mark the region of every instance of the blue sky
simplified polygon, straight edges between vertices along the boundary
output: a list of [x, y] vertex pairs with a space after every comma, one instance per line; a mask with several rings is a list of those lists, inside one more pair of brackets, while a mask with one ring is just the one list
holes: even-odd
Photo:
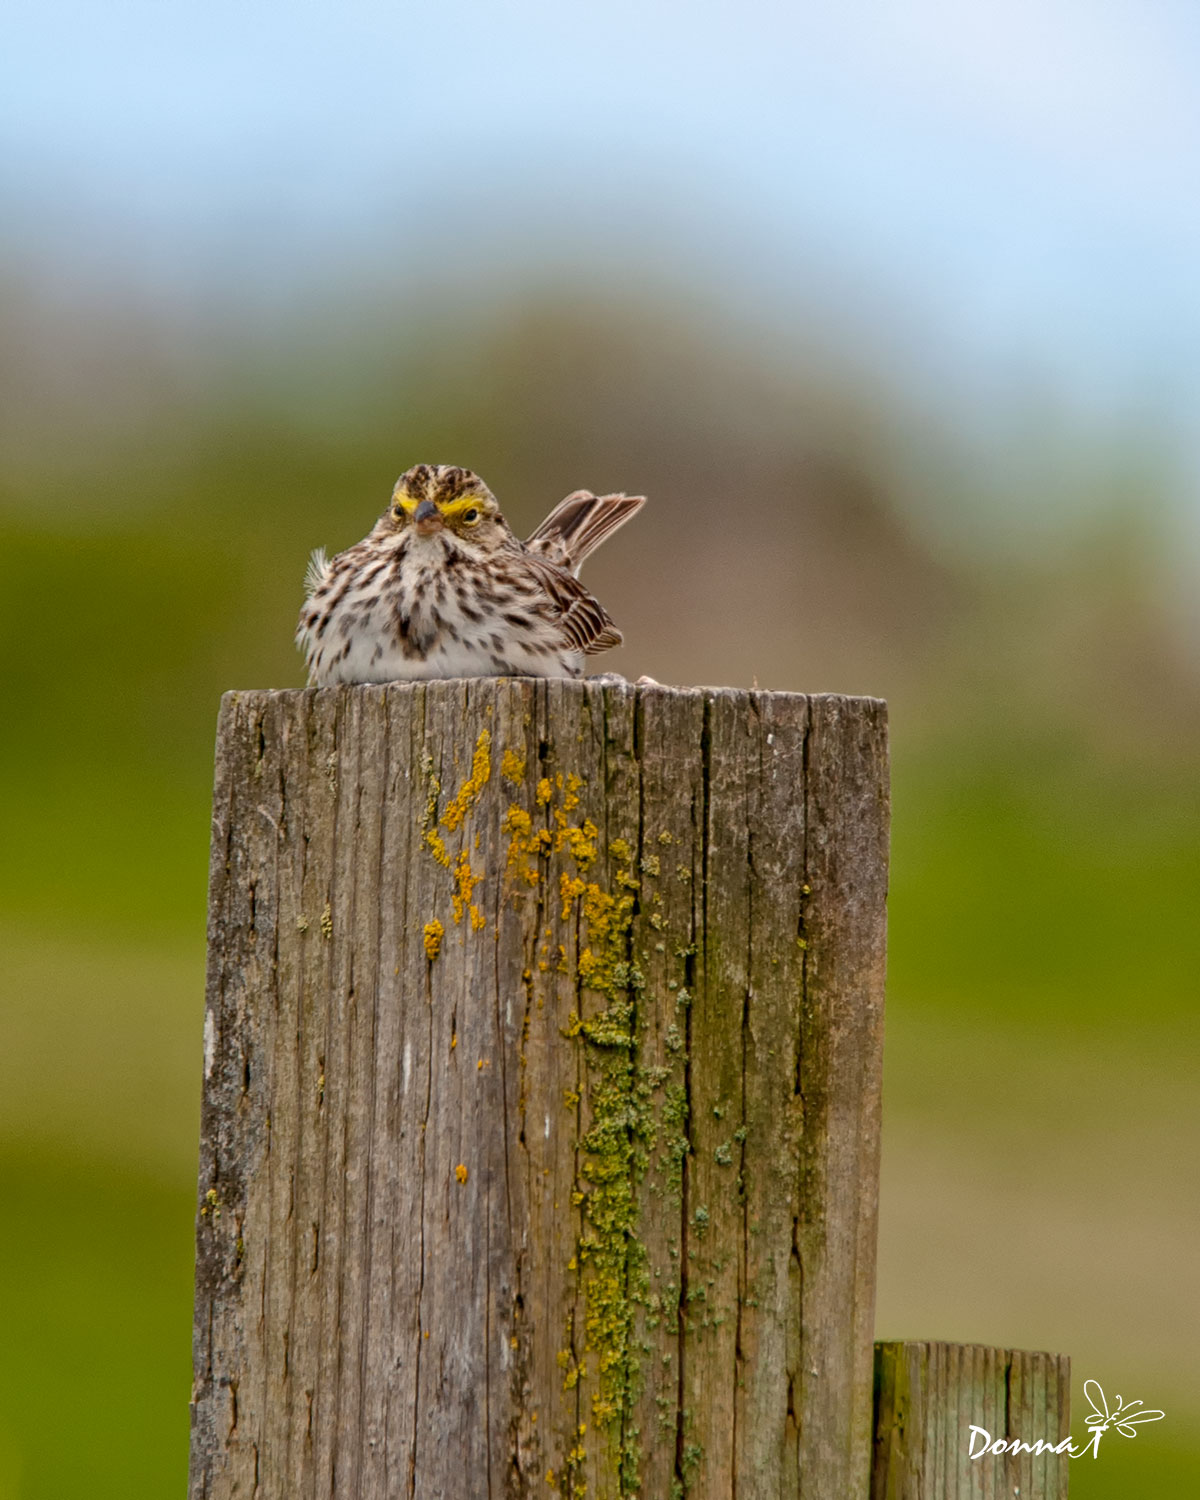
[[1200, 8], [1170, 0], [842, 0], [838, 5], [609, 0], [607, 4], [445, 0], [435, 5], [246, 0], [185, 6], [170, 0], [23, 0], [9, 10], [0, 57], [0, 182], [9, 205], [0, 250], [101, 272], [116, 264], [185, 284], [240, 270], [241, 289], [276, 288], [381, 256], [481, 273], [533, 255], [603, 272], [649, 261], [771, 307], [836, 295], [883, 317], [949, 389], [977, 391], [1034, 370], [1085, 414], [1136, 409], [1185, 437], [1200, 388]]

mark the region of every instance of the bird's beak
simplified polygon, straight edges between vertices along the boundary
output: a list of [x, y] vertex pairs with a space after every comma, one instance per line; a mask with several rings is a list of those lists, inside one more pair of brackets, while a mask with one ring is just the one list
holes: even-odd
[[432, 535], [443, 529], [444, 521], [436, 505], [432, 501], [424, 500], [417, 507], [413, 517], [413, 523], [418, 535], [425, 536]]

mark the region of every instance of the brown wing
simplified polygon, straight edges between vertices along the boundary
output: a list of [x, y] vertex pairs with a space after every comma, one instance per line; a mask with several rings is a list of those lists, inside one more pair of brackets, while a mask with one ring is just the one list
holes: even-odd
[[601, 496], [582, 490], [567, 496], [538, 526], [524, 544], [528, 550], [576, 574], [586, 557], [645, 504], [645, 497], [616, 494]]
[[522, 559], [528, 572], [538, 583], [557, 614], [557, 622], [573, 648], [588, 654], [595, 654], [620, 644], [623, 637], [604, 608], [571, 573], [535, 553], [523, 552]]

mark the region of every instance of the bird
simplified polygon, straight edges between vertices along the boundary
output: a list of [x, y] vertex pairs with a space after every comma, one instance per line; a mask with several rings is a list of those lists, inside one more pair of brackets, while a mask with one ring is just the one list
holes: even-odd
[[382, 515], [365, 539], [330, 559], [320, 549], [312, 554], [305, 580], [306, 596], [295, 635], [313, 686], [484, 676], [582, 677], [586, 658], [620, 644], [623, 637], [606, 610], [578, 580], [579, 568], [588, 555], [643, 507], [646, 497], [576, 491], [561, 501], [523, 543], [512, 533], [489, 487], [472, 470], [450, 465], [417, 464], [402, 474]]

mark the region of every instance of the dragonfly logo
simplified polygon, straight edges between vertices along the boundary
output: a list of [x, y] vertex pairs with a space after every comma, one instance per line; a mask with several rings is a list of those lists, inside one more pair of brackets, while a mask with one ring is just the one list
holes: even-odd
[[1068, 1437], [1054, 1444], [1042, 1439], [1029, 1442], [1019, 1438], [995, 1439], [987, 1429], [973, 1424], [969, 1428], [968, 1456], [972, 1461], [988, 1455], [1000, 1456], [1006, 1454], [1066, 1454], [1072, 1458], [1080, 1457], [1090, 1452], [1094, 1458], [1098, 1456], [1101, 1438], [1111, 1429], [1130, 1439], [1135, 1436], [1140, 1425], [1163, 1419], [1165, 1414], [1159, 1410], [1147, 1410], [1141, 1400], [1127, 1402], [1118, 1394], [1111, 1409], [1100, 1384], [1093, 1379], [1084, 1382], [1084, 1393], [1091, 1411], [1084, 1419], [1090, 1440], [1079, 1447]]
[[1084, 1382], [1084, 1392], [1091, 1408], [1091, 1414], [1085, 1418], [1085, 1424], [1093, 1439], [1087, 1446], [1091, 1448], [1093, 1457], [1097, 1456], [1101, 1437], [1111, 1428], [1126, 1437], [1136, 1437], [1138, 1425], [1162, 1420], [1165, 1414], [1160, 1410], [1147, 1410], [1139, 1399], [1126, 1403], [1118, 1394], [1114, 1406], [1111, 1411], [1104, 1393], [1097, 1381], [1089, 1380]]

